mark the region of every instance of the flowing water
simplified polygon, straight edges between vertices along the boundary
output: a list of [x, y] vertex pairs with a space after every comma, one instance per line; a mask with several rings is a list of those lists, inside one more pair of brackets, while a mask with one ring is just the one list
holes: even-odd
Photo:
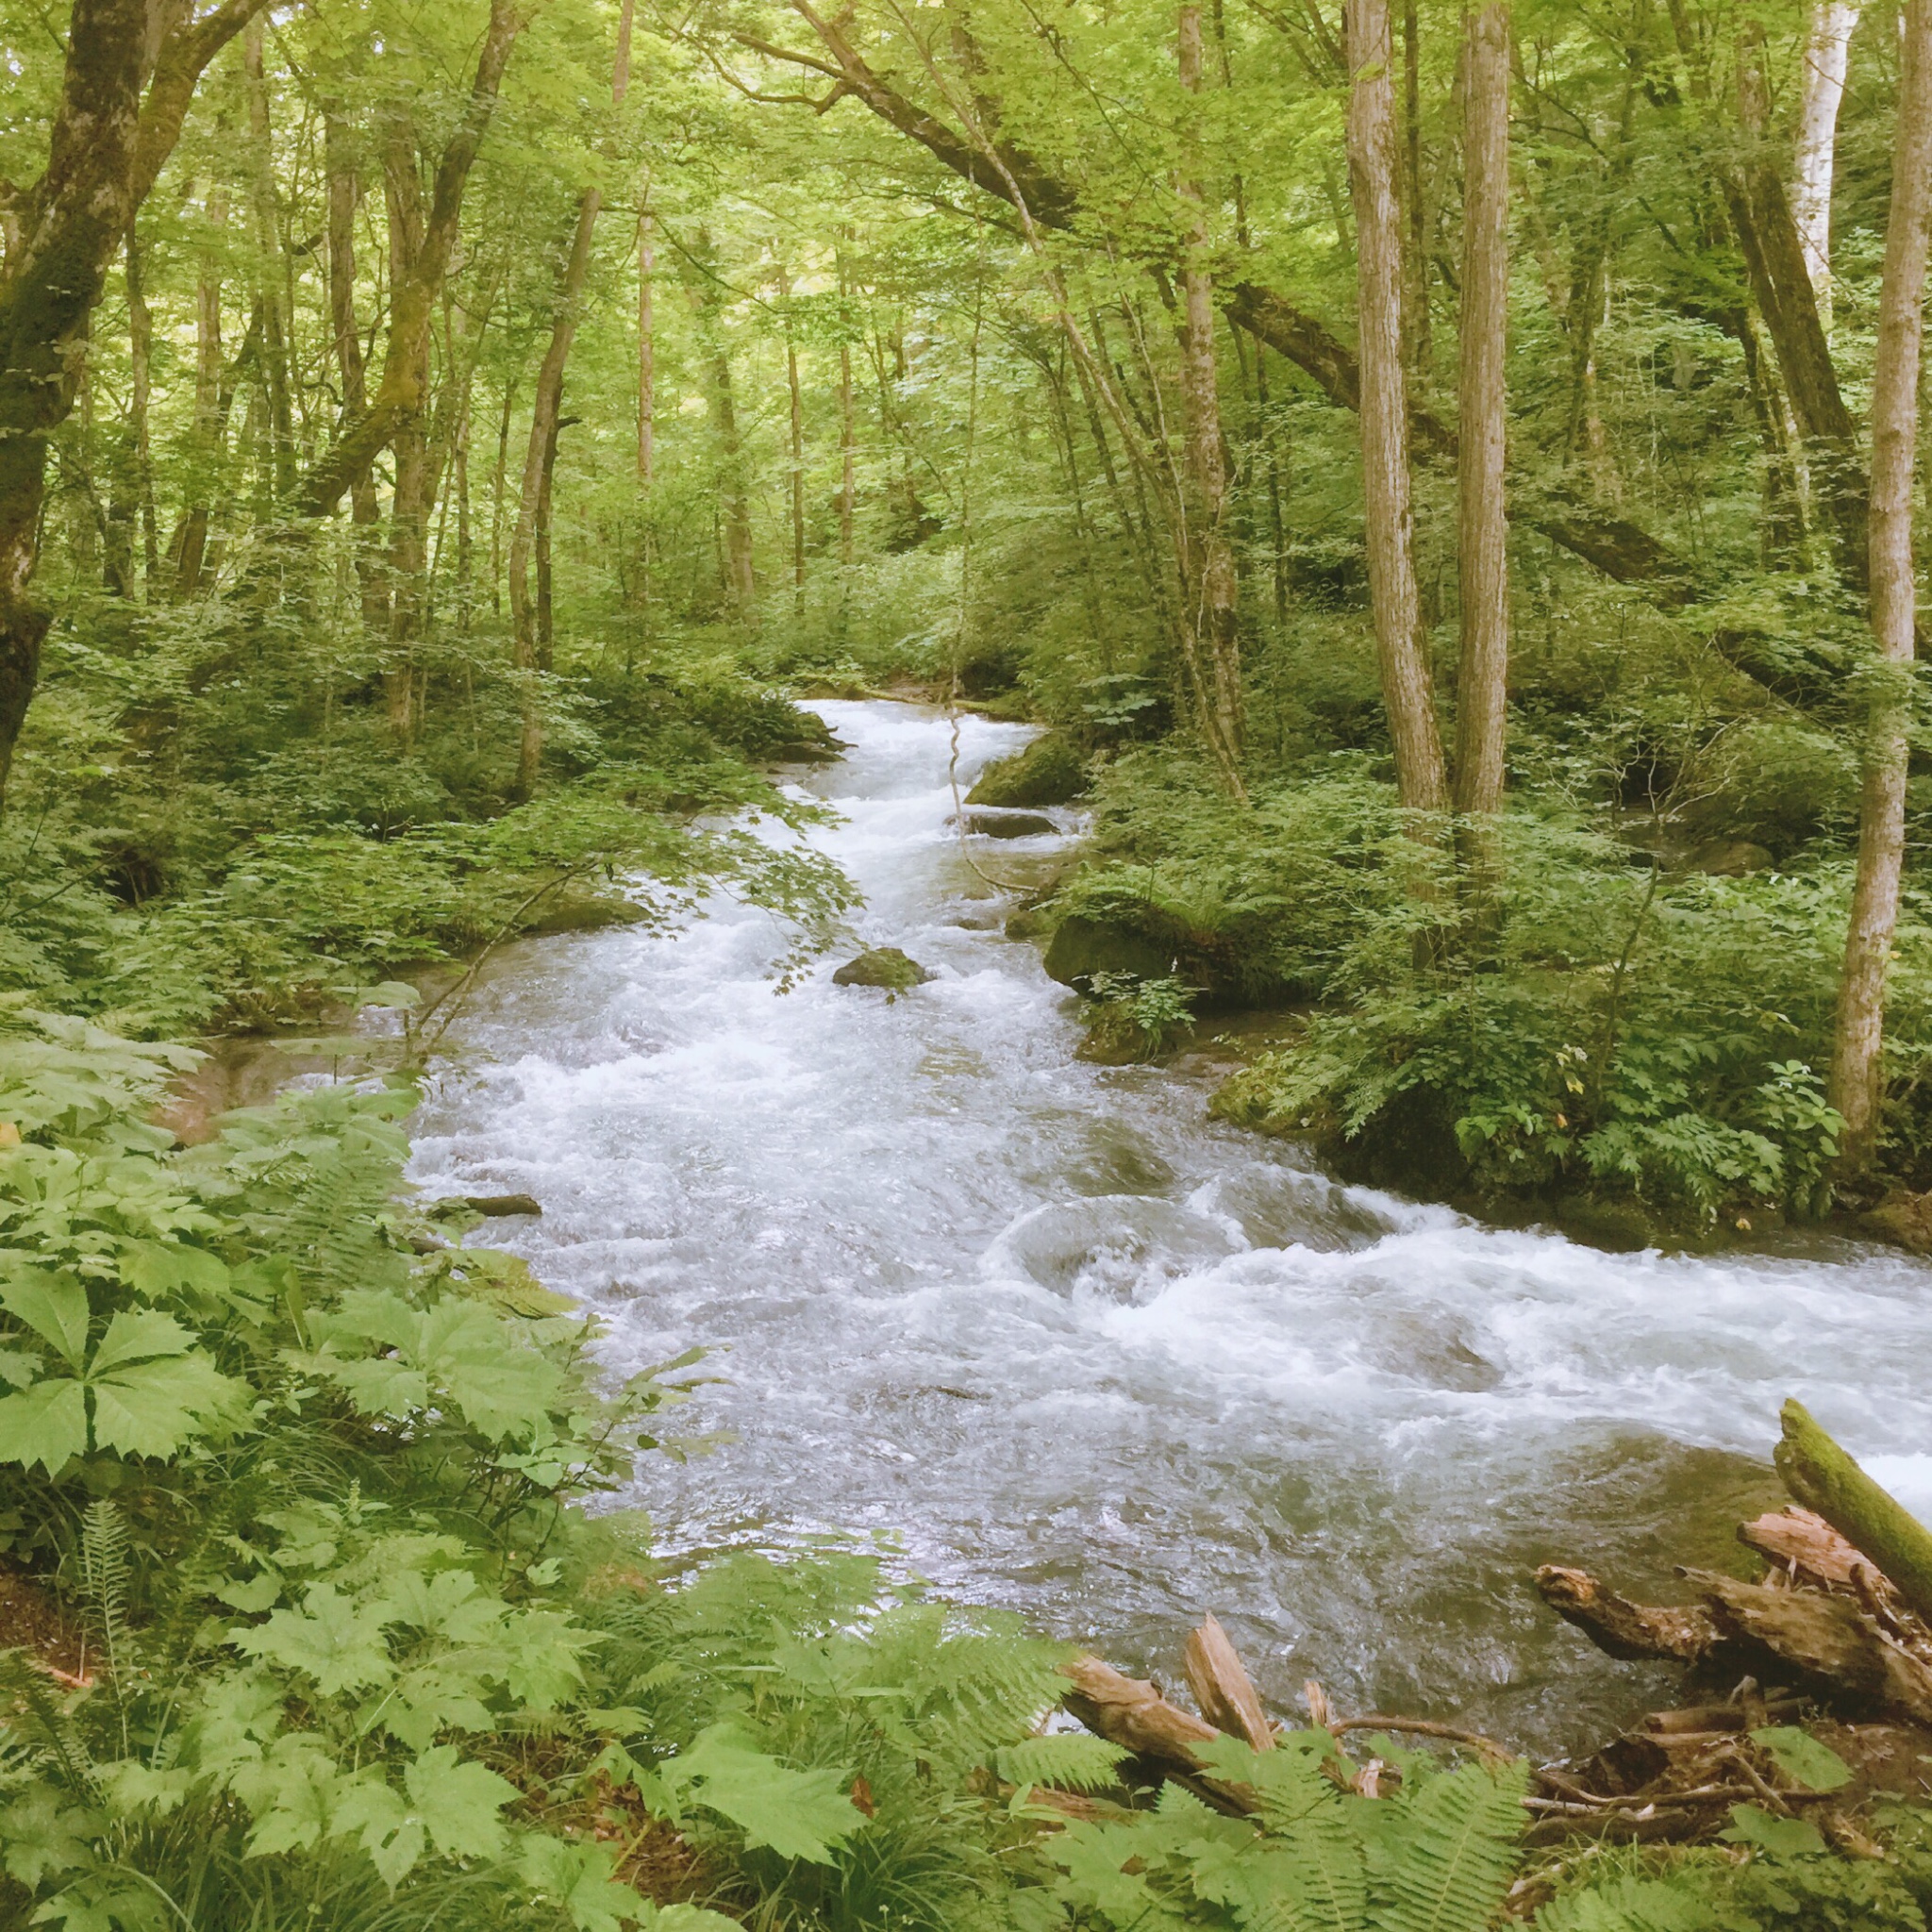
[[[782, 997], [769, 976], [785, 937], [766, 915], [725, 905], [675, 939], [629, 930], [525, 943], [495, 963], [423, 1119], [414, 1173], [428, 1192], [532, 1191], [544, 1217], [485, 1230], [608, 1322], [612, 1363], [632, 1369], [703, 1343], [725, 1382], [704, 1391], [692, 1422], [735, 1439], [686, 1466], [648, 1457], [634, 1487], [670, 1549], [786, 1544], [816, 1532], [899, 1533], [908, 1564], [962, 1597], [1017, 1607], [1124, 1665], [1175, 1677], [1181, 1635], [1205, 1608], [1219, 1613], [1280, 1709], [1314, 1676], [1346, 1707], [1461, 1717], [1526, 1745], [1574, 1744], [1637, 1707], [1660, 1680], [1603, 1659], [1541, 1607], [1527, 1578], [1540, 1560], [1577, 1561], [1668, 1592], [1672, 1562], [1724, 1560], [1739, 1513], [1775, 1498], [1766, 1458], [1781, 1397], [1795, 1392], [1908, 1497], [1932, 1491], [1932, 1269], [1849, 1243], [1724, 1257], [1616, 1256], [1334, 1183], [1298, 1152], [1210, 1121], [1211, 1064], [1108, 1070], [1077, 1060], [1078, 1002], [1044, 975], [1035, 947], [1004, 938], [998, 879], [1039, 877], [1069, 841], [961, 841], [952, 827], [948, 723], [928, 708], [875, 702], [822, 706], [850, 754], [802, 782], [844, 816], [813, 836], [866, 891], [858, 938], [904, 947], [938, 976], [906, 997], [832, 986], [833, 958]], [[971, 717], [959, 724], [959, 781], [1029, 733]]]

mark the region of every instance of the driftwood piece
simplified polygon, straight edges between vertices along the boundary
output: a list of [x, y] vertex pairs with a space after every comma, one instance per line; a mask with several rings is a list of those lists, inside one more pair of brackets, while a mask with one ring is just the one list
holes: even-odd
[[1889, 1641], [1860, 1607], [1842, 1596], [1747, 1584], [1715, 1573], [1687, 1570], [1683, 1573], [1706, 1599], [1723, 1634], [1757, 1645], [1798, 1671], [1874, 1706], [1894, 1707], [1932, 1723], [1932, 1667]]
[[1217, 1619], [1209, 1613], [1188, 1639], [1184, 1653], [1184, 1674], [1202, 1712], [1220, 1731], [1241, 1740], [1257, 1751], [1274, 1748], [1274, 1734], [1244, 1666]]
[[1582, 1631], [1605, 1653], [1623, 1661], [1660, 1659], [1689, 1664], [1700, 1662], [1721, 1639], [1718, 1624], [1704, 1606], [1667, 1607], [1639, 1606], [1621, 1596], [1583, 1571], [1545, 1564], [1536, 1572], [1537, 1589], [1553, 1609]]
[[1074, 1687], [1063, 1697], [1063, 1705], [1081, 1724], [1100, 1737], [1134, 1754], [1195, 1774], [1203, 1768], [1196, 1747], [1215, 1740], [1221, 1734], [1210, 1724], [1167, 1702], [1150, 1681], [1131, 1679], [1094, 1657], [1078, 1657], [1059, 1667]]
[[1875, 1564], [1816, 1512], [1794, 1505], [1739, 1525], [1738, 1539], [1792, 1574], [1795, 1580], [1823, 1588], [1849, 1591], [1856, 1589], [1856, 1573], [1862, 1568], [1881, 1594], [1896, 1594]]
[[1932, 1533], [1867, 1474], [1795, 1400], [1785, 1403], [1781, 1415], [1783, 1435], [1774, 1453], [1778, 1472], [1793, 1497], [1837, 1529], [1888, 1578], [1908, 1608], [1932, 1623]]

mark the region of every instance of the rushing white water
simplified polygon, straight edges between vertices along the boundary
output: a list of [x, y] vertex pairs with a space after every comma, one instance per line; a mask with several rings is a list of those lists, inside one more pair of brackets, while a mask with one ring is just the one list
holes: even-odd
[[[1049, 1626], [1172, 1677], [1183, 1630], [1204, 1608], [1218, 1611], [1282, 1708], [1312, 1674], [1346, 1706], [1467, 1717], [1528, 1743], [1580, 1739], [1654, 1687], [1555, 1623], [1528, 1587], [1537, 1561], [1580, 1561], [1652, 1586], [1688, 1556], [1722, 1561], [1740, 1511], [1774, 1496], [1766, 1460], [1780, 1399], [1794, 1392], [1910, 1497], [1932, 1492], [1932, 1269], [1846, 1242], [1755, 1257], [1608, 1256], [1545, 1233], [1503, 1231], [1324, 1178], [1304, 1157], [1207, 1118], [1212, 1070], [1104, 1069], [1076, 1060], [1077, 1002], [1043, 975], [1035, 948], [1002, 937], [1000, 895], [968, 864], [953, 829], [946, 721], [910, 705], [823, 706], [851, 754], [808, 781], [846, 820], [813, 836], [866, 890], [860, 939], [903, 946], [939, 976], [905, 997], [831, 985], [834, 958], [783, 997], [767, 975], [784, 939], [766, 915], [726, 906], [675, 940], [625, 930], [525, 944], [496, 965], [423, 1120], [414, 1173], [429, 1192], [532, 1191], [544, 1217], [486, 1229], [608, 1321], [612, 1361], [634, 1368], [703, 1343], [721, 1375], [692, 1418], [737, 1440], [685, 1466], [651, 1457], [635, 1487], [674, 1547], [784, 1542], [810, 1531], [901, 1532], [912, 1565], [960, 1595], [1024, 1607]], [[961, 723], [960, 782], [1027, 732], [970, 718]], [[1009, 878], [1066, 842], [974, 841], [978, 864]]]

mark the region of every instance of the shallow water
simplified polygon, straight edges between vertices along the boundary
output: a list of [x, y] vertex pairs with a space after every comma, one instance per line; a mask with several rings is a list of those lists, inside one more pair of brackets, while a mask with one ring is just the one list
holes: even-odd
[[[1739, 1513], [1774, 1497], [1767, 1458], [1780, 1399], [1795, 1392], [1912, 1501], [1932, 1501], [1932, 1268], [1844, 1242], [1783, 1256], [1616, 1256], [1331, 1182], [1293, 1150], [1210, 1122], [1211, 1070], [1101, 1069], [1076, 1060], [1077, 1005], [1000, 925], [1001, 902], [953, 832], [947, 722], [926, 708], [879, 703], [820, 706], [851, 752], [804, 783], [845, 816], [815, 837], [867, 891], [858, 937], [903, 946], [939, 976], [904, 998], [830, 984], [839, 953], [787, 996], [769, 978], [784, 939], [766, 915], [725, 905], [675, 940], [626, 930], [524, 944], [498, 961], [460, 1029], [421, 1126], [413, 1172], [428, 1192], [533, 1191], [545, 1216], [485, 1230], [608, 1321], [612, 1362], [632, 1369], [703, 1343], [726, 1381], [681, 1415], [737, 1441], [685, 1466], [651, 1457], [634, 1486], [672, 1548], [784, 1542], [816, 1530], [899, 1531], [912, 1566], [964, 1597], [1016, 1606], [1124, 1664], [1176, 1679], [1181, 1636], [1204, 1608], [1219, 1613], [1279, 1709], [1316, 1676], [1343, 1707], [1455, 1716], [1534, 1747], [1582, 1742], [1666, 1680], [1602, 1658], [1541, 1607], [1527, 1578], [1538, 1561], [1572, 1560], [1667, 1589], [1672, 1562], [1724, 1559]], [[1036, 876], [1067, 841], [972, 840], [972, 859], [1000, 880]], [[958, 776], [1025, 741], [1026, 728], [961, 720]]]

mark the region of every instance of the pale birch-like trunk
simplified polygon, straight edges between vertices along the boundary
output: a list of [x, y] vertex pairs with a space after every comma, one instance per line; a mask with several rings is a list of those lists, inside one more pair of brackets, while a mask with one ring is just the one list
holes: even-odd
[[1440, 812], [1449, 804], [1447, 777], [1428, 665], [1424, 653], [1414, 561], [1407, 391], [1404, 366], [1401, 215], [1396, 193], [1397, 158], [1389, 0], [1350, 0], [1346, 10], [1347, 59], [1351, 76], [1346, 129], [1352, 199], [1357, 226], [1361, 423], [1368, 575], [1382, 682], [1401, 801], [1408, 808]]
[[1916, 608], [1912, 527], [1924, 303], [1932, 208], [1932, 0], [1906, 0], [1902, 24], [1902, 66], [1891, 194], [1873, 372], [1869, 521], [1870, 620], [1881, 664], [1868, 716], [1861, 796], [1858, 855], [1838, 1009], [1829, 1097], [1844, 1122], [1841, 1165], [1853, 1176], [1870, 1168], [1877, 1146], [1883, 1097], [1883, 1039], [1887, 969], [1896, 924], [1903, 861]]
[[533, 679], [540, 661], [539, 608], [530, 592], [529, 567], [541, 522], [547, 544], [547, 519], [543, 515], [558, 424], [564, 373], [576, 327], [580, 299], [589, 266], [594, 225], [601, 203], [597, 189], [586, 189], [579, 202], [571, 249], [559, 285], [551, 338], [538, 377], [517, 521], [509, 547], [508, 569], [514, 661], [526, 679], [517, 783], [518, 794], [526, 798], [534, 788], [541, 754], [541, 714]]
[[1509, 601], [1505, 490], [1508, 156], [1509, 18], [1507, 6], [1493, 3], [1469, 19], [1465, 44], [1464, 211], [1459, 359], [1458, 521], [1461, 625], [1456, 741], [1455, 804], [1460, 813], [1492, 813], [1500, 804], [1504, 779], [1509, 631]]
[[1830, 225], [1837, 125], [1846, 80], [1850, 40], [1862, 11], [1862, 0], [1814, 0], [1802, 62], [1800, 102], [1791, 195], [1792, 211], [1822, 322], [1828, 334], [1831, 326], [1832, 292]]

